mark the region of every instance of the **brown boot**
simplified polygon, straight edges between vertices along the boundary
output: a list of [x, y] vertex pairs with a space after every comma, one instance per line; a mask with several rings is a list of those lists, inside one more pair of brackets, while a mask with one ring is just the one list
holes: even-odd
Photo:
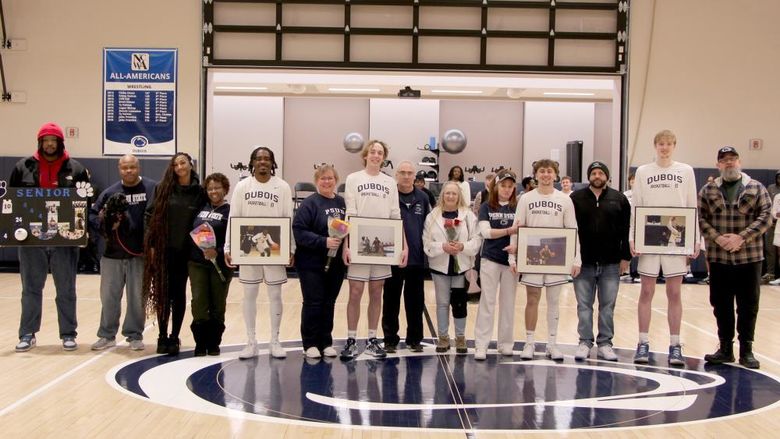
[[461, 335], [462, 336], [456, 336], [455, 346], [456, 348], [456, 353], [461, 354], [466, 354], [467, 352], [466, 337]]
[[436, 349], [435, 349], [437, 353], [441, 353], [446, 352], [450, 349], [450, 340], [448, 335], [440, 335], [438, 338]]

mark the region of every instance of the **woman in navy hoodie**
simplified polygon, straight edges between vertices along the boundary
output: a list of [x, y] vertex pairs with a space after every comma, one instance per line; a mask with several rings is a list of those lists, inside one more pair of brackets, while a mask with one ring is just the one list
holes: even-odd
[[[335, 302], [344, 279], [345, 266], [341, 256], [342, 239], [328, 236], [328, 223], [332, 218], [345, 219], [345, 199], [337, 194], [338, 176], [336, 169], [329, 165], [321, 165], [315, 172], [314, 177], [317, 193], [306, 198], [299, 207], [293, 222], [293, 232], [296, 243], [294, 262], [299, 277], [303, 298], [301, 321], [301, 332], [303, 348], [308, 358], [335, 357], [338, 353], [332, 346], [332, 334]], [[328, 251], [336, 249], [335, 257], [328, 258]], [[324, 269], [330, 258], [328, 269]]]

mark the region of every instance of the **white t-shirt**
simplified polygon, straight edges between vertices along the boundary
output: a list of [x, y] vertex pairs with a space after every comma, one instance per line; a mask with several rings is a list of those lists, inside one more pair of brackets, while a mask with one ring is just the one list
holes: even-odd
[[[541, 194], [538, 189], [523, 194], [520, 198], [515, 213], [515, 223], [521, 226], [534, 227], [563, 228], [569, 228], [578, 229], [574, 207], [570, 197], [555, 188], [551, 194]], [[581, 259], [578, 238], [576, 237], [575, 253], [573, 266], [581, 266]], [[517, 244], [517, 238], [514, 234], [511, 240], [511, 244]], [[514, 261], [516, 255], [510, 255], [510, 262]]]
[[368, 174], [364, 169], [348, 175], [345, 182], [345, 190], [344, 194], [347, 216], [357, 216], [400, 219], [400, 212], [399, 199], [396, 182], [393, 178], [383, 173], [373, 176]]
[[[237, 217], [283, 217], [292, 218], [293, 214], [292, 192], [288, 183], [273, 175], [267, 183], [260, 183], [255, 177], [251, 176], [240, 181], [235, 188], [231, 200], [230, 218]], [[224, 250], [230, 253], [230, 228], [228, 226]], [[291, 253], [295, 252], [295, 241], [291, 239]]]
[[[647, 207], [651, 206], [664, 207], [690, 207], [697, 208], [698, 201], [697, 190], [694, 173], [692, 167], [684, 163], [674, 162], [668, 167], [660, 167], [655, 162], [639, 166], [636, 172], [634, 185], [632, 189], [632, 207]], [[634, 233], [634, 209], [632, 209], [632, 219], [630, 225], [629, 240], [633, 241]], [[698, 242], [698, 234], [695, 238]]]

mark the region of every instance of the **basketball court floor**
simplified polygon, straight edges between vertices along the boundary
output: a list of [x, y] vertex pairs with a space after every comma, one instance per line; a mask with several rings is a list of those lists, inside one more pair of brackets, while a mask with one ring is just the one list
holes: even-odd
[[[0, 432], [7, 438], [240, 437], [286, 438], [446, 438], [517, 437], [533, 432], [534, 437], [643, 438], [775, 437], [780, 426], [780, 336], [780, 287], [763, 286], [755, 346], [761, 369], [755, 372], [735, 365], [706, 366], [701, 358], [716, 349], [715, 323], [708, 300], [708, 286], [683, 284], [683, 342], [687, 365], [674, 369], [667, 365], [668, 336], [663, 285], [659, 284], [653, 306], [650, 340], [652, 355], [649, 365], [637, 366], [631, 362], [637, 338], [636, 311], [639, 284], [621, 284], [615, 316], [617, 363], [597, 360], [594, 351], [589, 361], [575, 362], [573, 356], [577, 343], [576, 303], [570, 283], [562, 289], [559, 339], [567, 358], [560, 364], [543, 358], [546, 335], [545, 306], [542, 300], [537, 335], [537, 357], [531, 361], [522, 361], [524, 287], [518, 286], [515, 332], [517, 356], [504, 358], [491, 349], [485, 362], [473, 360], [473, 334], [477, 305], [469, 305], [467, 335], [471, 348], [468, 355], [435, 354], [428, 322], [426, 326], [427, 346], [422, 354], [401, 349], [383, 361], [360, 357], [353, 361], [304, 359], [299, 334], [301, 296], [298, 281], [292, 278], [283, 288], [284, 306], [281, 338], [289, 356], [283, 360], [270, 358], [266, 350], [250, 361], [236, 358], [245, 340], [241, 310], [242, 288], [235, 279], [231, 286], [222, 356], [193, 358], [189, 314], [185, 320], [181, 354], [175, 358], [154, 354], [157, 331], [151, 319], [147, 320], [145, 351], [130, 351], [125, 341], [104, 352], [91, 352], [100, 315], [99, 275], [78, 275], [79, 349], [64, 353], [58, 338], [52, 279], [45, 288], [42, 330], [37, 334], [38, 346], [27, 353], [15, 353], [21, 290], [18, 274], [1, 273], [0, 286]], [[346, 282], [337, 304], [334, 334], [338, 348], [346, 334]], [[262, 343], [268, 340], [267, 302], [262, 289], [258, 309], [258, 337]], [[426, 309], [434, 315], [433, 285], [426, 281]], [[360, 336], [366, 332], [364, 307]]]

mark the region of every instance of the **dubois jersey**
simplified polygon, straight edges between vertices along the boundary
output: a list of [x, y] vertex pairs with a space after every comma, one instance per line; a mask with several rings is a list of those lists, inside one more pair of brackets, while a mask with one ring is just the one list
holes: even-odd
[[[674, 162], [668, 167], [660, 167], [655, 162], [639, 166], [635, 175], [635, 183], [632, 189], [632, 207], [646, 207], [650, 206], [667, 207], [697, 207], [697, 190], [694, 173], [692, 167], [684, 163]], [[629, 240], [634, 241], [634, 212], [632, 208], [632, 218], [629, 235]]]
[[373, 176], [363, 170], [351, 174], [346, 178], [344, 195], [345, 199], [347, 216], [357, 216], [400, 219], [399, 197], [395, 180], [384, 173]]
[[[577, 229], [577, 223], [573, 204], [570, 197], [557, 190], [553, 190], [551, 194], [543, 195], [537, 189], [523, 194], [518, 203], [515, 215], [515, 223], [527, 227], [568, 228]], [[578, 238], [575, 247], [574, 266], [581, 266], [581, 261]], [[512, 237], [512, 242], [516, 244], [516, 236]]]
[[[231, 200], [230, 218], [237, 217], [293, 217], [292, 192], [287, 182], [273, 175], [268, 182], [262, 183], [252, 176], [240, 181], [235, 188]], [[230, 227], [228, 227], [226, 235], [225, 252], [230, 252]], [[291, 252], [295, 251], [295, 242], [291, 239]]]

